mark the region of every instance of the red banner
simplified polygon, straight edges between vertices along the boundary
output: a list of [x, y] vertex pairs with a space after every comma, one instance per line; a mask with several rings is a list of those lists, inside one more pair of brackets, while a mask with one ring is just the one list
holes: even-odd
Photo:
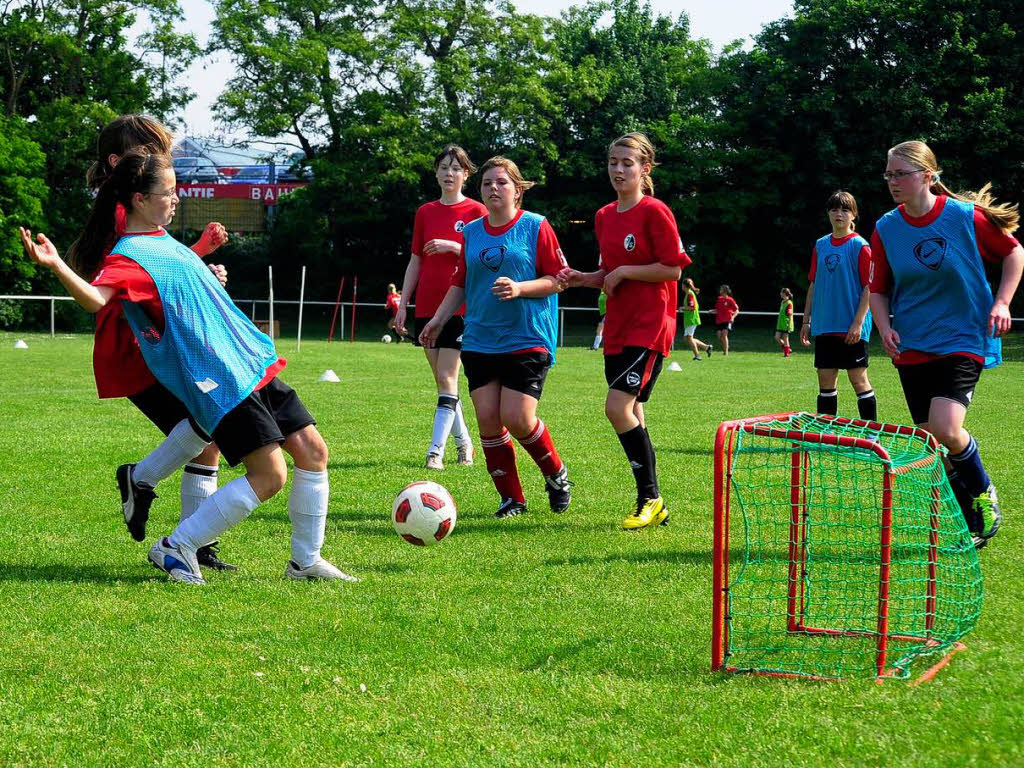
[[302, 183], [261, 184], [234, 184], [177, 184], [177, 196], [182, 199], [249, 199], [263, 202], [266, 205], [273, 205], [281, 198], [306, 185]]

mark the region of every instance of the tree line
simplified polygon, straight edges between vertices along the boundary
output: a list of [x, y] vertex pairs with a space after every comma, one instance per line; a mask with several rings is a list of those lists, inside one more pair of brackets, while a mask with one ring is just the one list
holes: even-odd
[[[861, 204], [860, 233], [869, 236], [875, 219], [892, 206], [881, 175], [887, 148], [905, 139], [924, 139], [935, 149], [951, 187], [972, 190], [991, 180], [1000, 199], [1018, 200], [1024, 190], [1022, 3], [996, 0], [796, 0], [792, 16], [767, 24], [747, 48], [738, 41], [716, 54], [708, 40], [692, 37], [687, 16], [661, 16], [636, 0], [605, 0], [577, 5], [555, 19], [522, 14], [509, 2], [477, 0], [213, 0], [216, 15], [208, 50], [225, 52], [235, 67], [217, 105], [226, 130], [300, 144], [313, 170], [313, 183], [281, 205], [269, 238], [238, 238], [224, 250], [236, 295], [261, 294], [267, 262], [288, 285], [294, 271], [307, 264], [314, 298], [330, 298], [340, 274], [359, 274], [361, 286], [398, 282], [405, 267], [415, 207], [439, 194], [430, 168], [434, 153], [448, 141], [463, 145], [478, 162], [494, 154], [508, 154], [538, 186], [527, 194], [526, 206], [549, 217], [572, 264], [588, 269], [597, 261], [592, 214], [612, 197], [604, 166], [608, 141], [629, 130], [645, 130], [659, 148], [655, 193], [672, 207], [694, 264], [686, 273], [709, 288], [728, 281], [746, 308], [772, 308], [780, 286], [804, 290], [812, 243], [828, 230], [822, 205], [836, 187], [850, 189]], [[8, 0], [0, 9], [0, 56], [8, 63], [0, 88], [0, 291], [50, 289], [18, 253], [12, 221], [44, 226], [65, 244], [83, 221], [89, 202], [82, 181], [100, 125], [118, 112], [145, 111], [170, 121], [186, 112], [190, 93], [171, 74], [199, 50], [193, 37], [174, 31], [181, 14], [176, 0], [148, 0], [130, 5], [93, 0]], [[143, 52], [128, 46], [126, 32], [140, 10], [152, 20]]]

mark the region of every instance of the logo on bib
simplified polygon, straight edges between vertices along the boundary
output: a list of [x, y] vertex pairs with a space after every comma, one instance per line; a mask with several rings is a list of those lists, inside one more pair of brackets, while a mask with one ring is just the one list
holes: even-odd
[[628, 234], [624, 240], [624, 248], [628, 251], [633, 251], [635, 247], [636, 243], [635, 238], [633, 234]]
[[195, 382], [195, 385], [205, 394], [220, 386], [218, 385], [220, 384], [208, 377], [204, 380]]
[[830, 253], [825, 260], [825, 265], [830, 274], [831, 273], [834, 272], [838, 265], [840, 260], [839, 254], [835, 253]]
[[945, 238], [929, 238], [919, 242], [913, 249], [914, 255], [924, 266], [933, 271], [939, 270], [945, 254], [947, 245]]
[[641, 382], [641, 378], [639, 374], [635, 372], [630, 372], [626, 378], [626, 382], [628, 386], [633, 387], [638, 387]]
[[455, 232], [460, 233], [462, 232], [465, 226], [465, 222], [461, 220], [455, 222], [454, 227]]
[[482, 249], [479, 253], [479, 258], [482, 264], [488, 269], [493, 272], [497, 272], [503, 262], [504, 256], [507, 250], [505, 246], [494, 246]]

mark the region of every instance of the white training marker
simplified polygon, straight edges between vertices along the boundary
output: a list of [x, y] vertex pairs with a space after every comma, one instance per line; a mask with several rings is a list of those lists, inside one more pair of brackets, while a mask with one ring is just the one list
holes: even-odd
[[677, 361], [672, 361], [668, 367], [668, 370], [673, 371], [682, 371], [682, 368]]
[[13, 345], [15, 349], [28, 349], [27, 343], [21, 339], [17, 339]]
[[340, 382], [340, 379], [333, 369], [328, 369], [319, 377], [318, 381], [323, 382], [329, 382], [336, 383]]

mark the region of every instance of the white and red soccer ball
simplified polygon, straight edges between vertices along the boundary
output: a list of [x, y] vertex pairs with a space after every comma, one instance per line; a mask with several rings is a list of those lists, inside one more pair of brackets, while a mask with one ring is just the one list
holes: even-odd
[[395, 499], [392, 511], [392, 520], [395, 531], [404, 539], [410, 543], [419, 546], [427, 546], [435, 544], [447, 538], [455, 528], [457, 517], [456, 505], [448, 491], [442, 486], [434, 482], [426, 481], [419, 481], [406, 486]]

